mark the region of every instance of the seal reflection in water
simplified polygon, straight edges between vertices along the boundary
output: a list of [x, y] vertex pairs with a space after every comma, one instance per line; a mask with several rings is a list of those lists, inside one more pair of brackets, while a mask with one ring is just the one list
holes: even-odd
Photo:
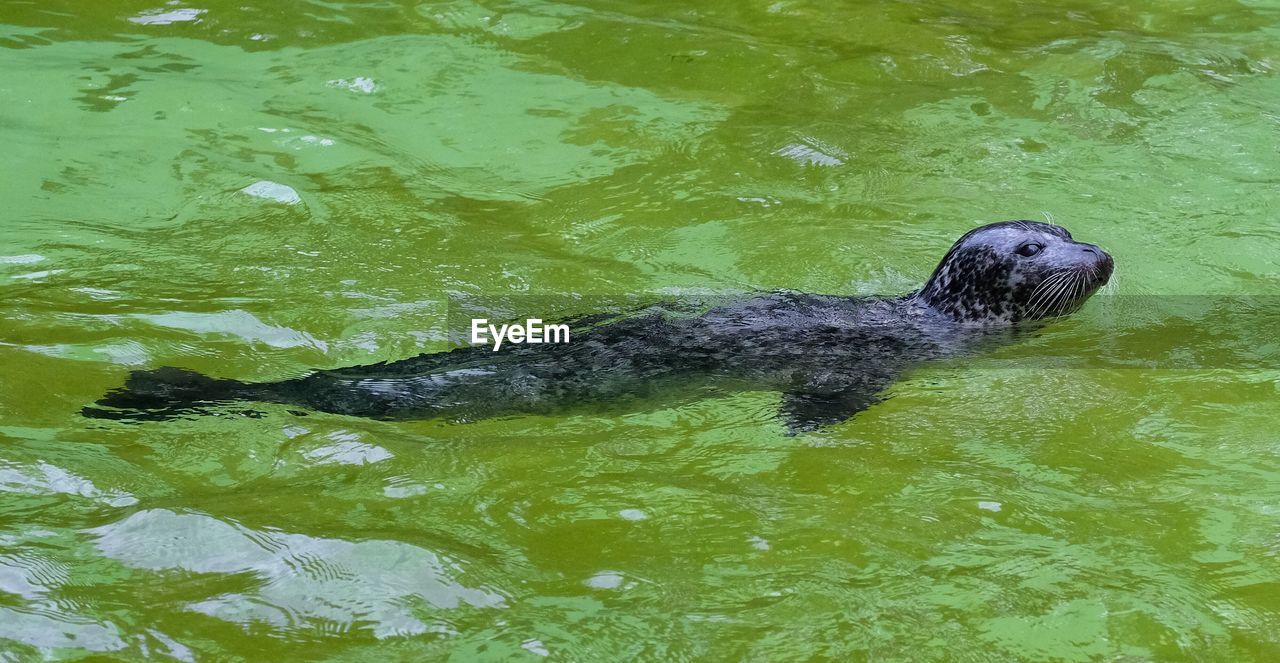
[[1111, 277], [1113, 259], [1096, 245], [1077, 242], [1060, 226], [1028, 221], [1009, 221], [978, 227], [958, 239], [920, 290], [905, 296], [862, 298], [792, 293], [766, 294], [723, 305], [696, 316], [676, 316], [657, 309], [576, 332], [568, 344], [511, 346], [498, 352], [481, 345], [392, 362], [315, 372], [304, 377], [262, 384], [212, 378], [176, 367], [134, 372], [125, 384], [85, 410], [87, 416], [145, 421], [207, 411], [210, 406], [236, 401], [269, 402], [339, 414], [388, 419], [442, 418], [458, 421], [525, 413], [550, 413], [588, 404], [636, 407], [653, 399], [693, 398], [744, 390], [775, 390], [782, 393], [780, 414], [790, 432], [807, 431], [844, 420], [870, 405], [905, 370], [926, 361], [961, 356], [1008, 336], [1011, 329], [1071, 313]]

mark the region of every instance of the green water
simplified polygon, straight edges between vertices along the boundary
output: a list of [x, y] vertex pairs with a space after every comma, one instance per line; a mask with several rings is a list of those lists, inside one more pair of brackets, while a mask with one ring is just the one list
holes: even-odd
[[752, 392], [649, 411], [448, 423], [389, 423], [268, 408], [261, 418], [225, 416], [132, 425], [83, 419], [77, 412], [136, 368], [175, 365], [249, 381], [444, 349], [448, 297], [627, 295], [647, 297], [778, 288], [841, 293], [903, 293], [926, 276], [953, 238], [983, 220], [1049, 217], [1114, 253], [1117, 284], [1047, 336], [1054, 346], [1091, 338], [1119, 295], [1275, 295], [1279, 273], [1280, 5], [1258, 2], [818, 2], [813, 0], [505, 2], [6, 2], [0, 9], [0, 645], [9, 660], [94, 656], [195, 660], [873, 660], [1276, 660], [1280, 655], [1280, 372], [1259, 370], [1001, 369], [960, 364], [916, 372], [853, 421], [813, 434], [785, 437], [774, 393]]

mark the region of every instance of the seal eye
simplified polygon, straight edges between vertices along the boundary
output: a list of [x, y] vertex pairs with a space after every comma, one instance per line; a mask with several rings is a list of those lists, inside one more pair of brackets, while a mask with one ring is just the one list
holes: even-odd
[[1016, 249], [1016, 253], [1024, 257], [1032, 257], [1040, 253], [1043, 248], [1042, 244], [1034, 243], [1028, 243], [1022, 245]]

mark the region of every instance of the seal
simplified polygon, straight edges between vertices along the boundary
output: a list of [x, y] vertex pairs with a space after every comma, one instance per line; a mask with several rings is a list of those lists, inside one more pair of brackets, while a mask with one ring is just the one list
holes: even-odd
[[569, 344], [510, 346], [497, 353], [486, 346], [471, 346], [392, 362], [319, 371], [298, 378], [259, 383], [215, 378], [173, 367], [133, 372], [125, 384], [83, 411], [88, 416], [138, 421], [210, 412], [210, 408], [236, 401], [260, 401], [338, 414], [385, 419], [435, 418], [461, 422], [506, 415], [554, 413], [578, 406], [636, 408], [646, 401], [699, 398], [746, 390], [774, 390], [783, 394], [779, 415], [791, 434], [841, 422], [881, 399], [882, 392], [905, 371], [927, 361], [964, 356], [1011, 337], [1010, 330], [1025, 329], [1074, 312], [1111, 277], [1113, 258], [1096, 245], [1078, 242], [1061, 226], [1029, 221], [1005, 221], [974, 228], [956, 241], [919, 291], [897, 297], [862, 297], [776, 292], [731, 301], [690, 316], [662, 306], [575, 331]]

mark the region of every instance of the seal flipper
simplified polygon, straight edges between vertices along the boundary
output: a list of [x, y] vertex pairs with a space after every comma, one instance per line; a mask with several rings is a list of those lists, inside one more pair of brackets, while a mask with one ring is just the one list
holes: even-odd
[[264, 392], [261, 386], [230, 379], [217, 379], [189, 370], [172, 367], [165, 367], [153, 370], [133, 371], [124, 386], [109, 392], [92, 406], [84, 407], [81, 414], [88, 417], [106, 419], [151, 420], [169, 419], [186, 413], [202, 413], [207, 406], [239, 400], [263, 399]]
[[787, 436], [793, 436], [799, 433], [816, 431], [825, 426], [843, 422], [859, 412], [882, 400], [876, 392], [854, 391], [831, 393], [789, 392], [783, 394], [779, 415], [787, 425]]

